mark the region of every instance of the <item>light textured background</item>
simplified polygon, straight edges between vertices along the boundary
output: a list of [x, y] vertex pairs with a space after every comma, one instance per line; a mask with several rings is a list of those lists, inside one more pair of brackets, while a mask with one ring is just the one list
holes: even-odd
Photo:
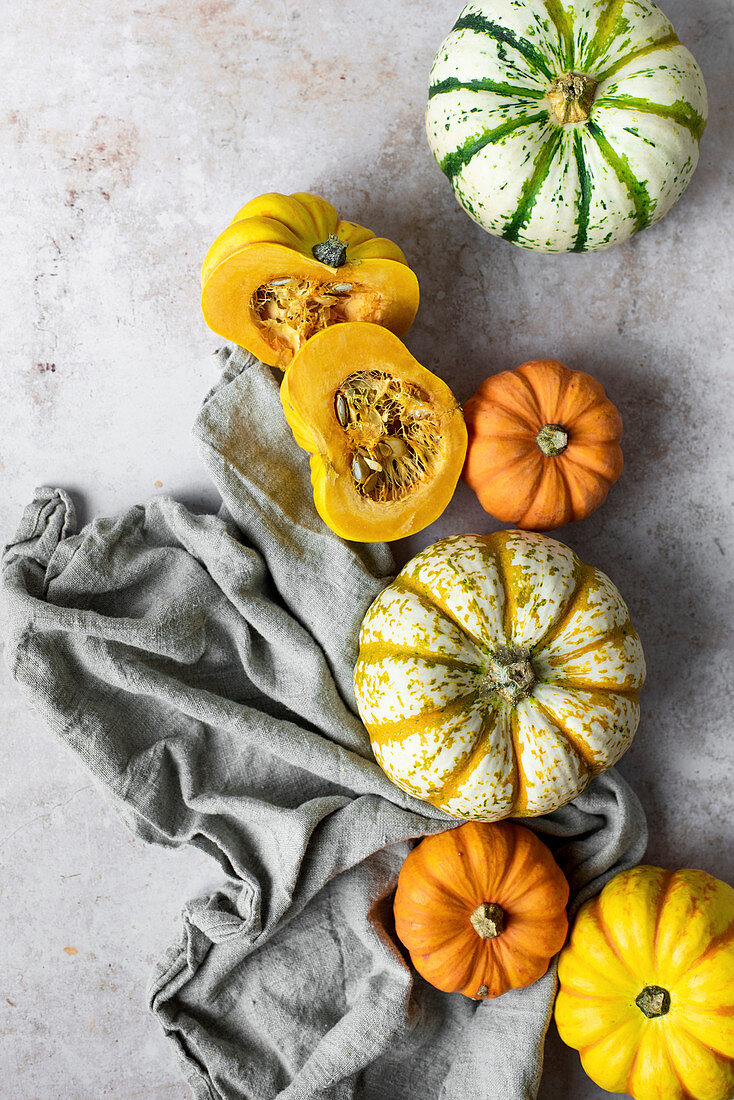
[[[458, 14], [461, 0], [307, 0], [159, 0], [21, 0], [4, 5], [0, 45], [3, 280], [0, 391], [0, 535], [7, 541], [35, 485], [47, 482], [73, 491], [85, 518], [112, 512], [159, 492], [210, 510], [217, 504], [189, 440], [189, 427], [212, 378], [205, 355], [219, 343], [199, 316], [198, 269], [207, 245], [244, 201], [267, 190], [312, 190], [328, 197], [342, 214], [400, 242], [419, 275], [423, 303], [407, 344], [465, 400], [485, 376], [533, 357], [552, 356], [597, 375], [624, 414], [626, 471], [600, 513], [560, 534], [585, 558], [609, 573], [624, 593], [647, 650], [649, 673], [638, 740], [621, 765], [647, 806], [651, 831], [649, 861], [673, 867], [696, 865], [734, 883], [732, 691], [732, 275], [732, 110], [730, 79], [734, 21], [730, 0], [665, 0], [664, 8], [702, 65], [709, 89], [711, 118], [698, 171], [680, 205], [658, 226], [625, 245], [596, 256], [543, 257], [488, 237], [460, 211], [427, 149], [421, 123], [431, 56]], [[183, 1098], [188, 1095], [162, 1037], [143, 1005], [143, 991], [153, 960], [175, 936], [181, 903], [217, 882], [217, 870], [196, 852], [160, 852], [130, 838], [77, 762], [58, 748], [3, 671], [0, 857], [1, 1094], [24, 1099]], [[575, 1054], [550, 1035], [542, 1100], [590, 1100], [606, 1095], [586, 1080]], [[447, 532], [495, 528], [464, 486], [441, 521], [400, 551], [401, 556]]]

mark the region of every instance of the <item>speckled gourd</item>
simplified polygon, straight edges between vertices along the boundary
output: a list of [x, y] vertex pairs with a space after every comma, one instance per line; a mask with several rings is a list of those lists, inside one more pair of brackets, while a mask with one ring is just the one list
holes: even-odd
[[619, 592], [605, 574], [585, 564], [564, 544], [535, 532], [504, 531], [486, 535], [457, 535], [439, 541], [412, 560], [372, 604], [362, 624], [354, 684], [358, 707], [380, 766], [399, 787], [459, 818], [491, 821], [510, 816], [531, 816], [553, 811], [575, 797], [595, 775], [614, 764], [629, 747], [639, 720], [638, 692], [645, 679], [644, 653]]
[[467, 5], [435, 57], [431, 72], [426, 124], [429, 143], [460, 204], [484, 229], [526, 248], [549, 252], [598, 250], [620, 242], [661, 218], [682, 195], [699, 160], [699, 141], [708, 119], [705, 80], [693, 56], [679, 41], [669, 19], [649, 0], [485, 0]]

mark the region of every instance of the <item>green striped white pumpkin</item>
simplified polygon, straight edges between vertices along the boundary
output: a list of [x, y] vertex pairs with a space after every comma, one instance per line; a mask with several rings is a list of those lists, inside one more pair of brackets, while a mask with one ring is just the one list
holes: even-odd
[[641, 644], [619, 592], [603, 573], [581, 562], [565, 544], [533, 532], [503, 531], [488, 535], [457, 535], [441, 540], [414, 558], [372, 604], [362, 624], [354, 693], [378, 763], [398, 786], [459, 818], [493, 821], [510, 815], [532, 816], [553, 811], [577, 795], [595, 775], [614, 764], [631, 744], [639, 719], [638, 693], [646, 674]]
[[[707, 120], [707, 96], [702, 74], [693, 56], [679, 41], [669, 21], [651, 0], [489, 0], [466, 6], [436, 56], [432, 67], [426, 125], [429, 143], [460, 204], [484, 229], [526, 248], [547, 252], [599, 250], [620, 242], [661, 218], [682, 195], [698, 162], [699, 142]], [[569, 73], [583, 79], [569, 82]]]

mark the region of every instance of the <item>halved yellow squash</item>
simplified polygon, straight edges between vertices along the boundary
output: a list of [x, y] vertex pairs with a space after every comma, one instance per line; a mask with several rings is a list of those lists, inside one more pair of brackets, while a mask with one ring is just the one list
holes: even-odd
[[398, 246], [355, 223], [340, 220], [333, 206], [318, 196], [300, 192], [289, 196], [273, 193], [258, 197], [243, 207], [210, 247], [203, 262], [201, 307], [207, 324], [220, 335], [244, 347], [266, 364], [285, 369], [306, 340], [326, 327], [344, 321], [367, 321], [377, 323], [402, 336], [407, 332], [417, 311], [419, 296], [417, 279]]
[[319, 331], [300, 350], [286, 372], [280, 391], [284, 411], [298, 444], [310, 454], [312, 483], [316, 508], [325, 523], [340, 536], [355, 541], [391, 541], [420, 531], [440, 516], [453, 495], [466, 454], [467, 434], [461, 410], [448, 385], [420, 364], [394, 334], [377, 324], [348, 322]]

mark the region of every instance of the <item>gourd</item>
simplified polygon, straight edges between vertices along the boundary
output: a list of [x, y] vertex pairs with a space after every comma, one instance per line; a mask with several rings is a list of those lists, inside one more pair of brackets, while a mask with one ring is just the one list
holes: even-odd
[[385, 328], [368, 322], [346, 322], [319, 332], [302, 347], [285, 374], [281, 388], [282, 407], [299, 445], [309, 452], [315, 507], [326, 524], [343, 538], [358, 541], [387, 541], [411, 535], [437, 519], [451, 498], [460, 475], [466, 451], [466, 430], [460, 408], [447, 384], [418, 363], [399, 339]]
[[378, 323], [403, 336], [409, 329], [418, 307], [418, 281], [398, 246], [355, 223], [339, 219], [334, 207], [324, 199], [306, 192], [287, 195], [272, 193], [257, 197], [242, 208], [210, 247], [203, 262], [201, 306], [206, 322], [215, 332], [249, 350], [264, 363], [284, 369], [305, 341], [314, 333], [341, 321], [365, 320]]
[[569, 885], [545, 844], [526, 827], [506, 822], [492, 824], [473, 822], [423, 839], [409, 854], [400, 871], [394, 906], [396, 933], [409, 952], [414, 968], [433, 986], [447, 992], [459, 992], [475, 1000], [494, 998], [512, 988], [522, 988], [541, 978], [566, 938], [568, 924], [565, 909], [569, 894]]
[[669, 21], [651, 0], [485, 0], [467, 5], [434, 58], [425, 123], [430, 146], [464, 210], [487, 231], [526, 248], [547, 252], [595, 251], [620, 242], [662, 218], [685, 191], [698, 161], [700, 139], [707, 121], [707, 96], [702, 74], [692, 55], [679, 41]]
[[580, 910], [559, 961], [560, 988], [555, 1007], [556, 1025], [563, 1041], [579, 1051], [585, 1071], [600, 1087], [615, 1093], [626, 1093], [640, 1100], [730, 1100], [734, 1093], [734, 889], [699, 869], [671, 871], [643, 865], [617, 875]]
[[619, 592], [605, 574], [581, 562], [567, 546], [546, 536], [532, 532], [502, 531], [487, 535], [459, 535], [440, 540], [413, 559], [371, 605], [363, 621], [354, 679], [356, 701], [379, 765], [399, 787], [456, 817], [491, 821], [510, 816], [532, 816], [553, 811], [577, 795], [595, 775], [617, 762], [632, 741], [639, 719], [638, 693], [646, 675], [642, 648]]
[[538, 360], [487, 378], [464, 407], [469, 442], [463, 477], [474, 490], [485, 510], [501, 521], [541, 532], [586, 517], [602, 504], [612, 484], [620, 477], [623, 461], [621, 448], [622, 420], [617, 408], [607, 399], [600, 383], [584, 372], [571, 370], [556, 360]]

